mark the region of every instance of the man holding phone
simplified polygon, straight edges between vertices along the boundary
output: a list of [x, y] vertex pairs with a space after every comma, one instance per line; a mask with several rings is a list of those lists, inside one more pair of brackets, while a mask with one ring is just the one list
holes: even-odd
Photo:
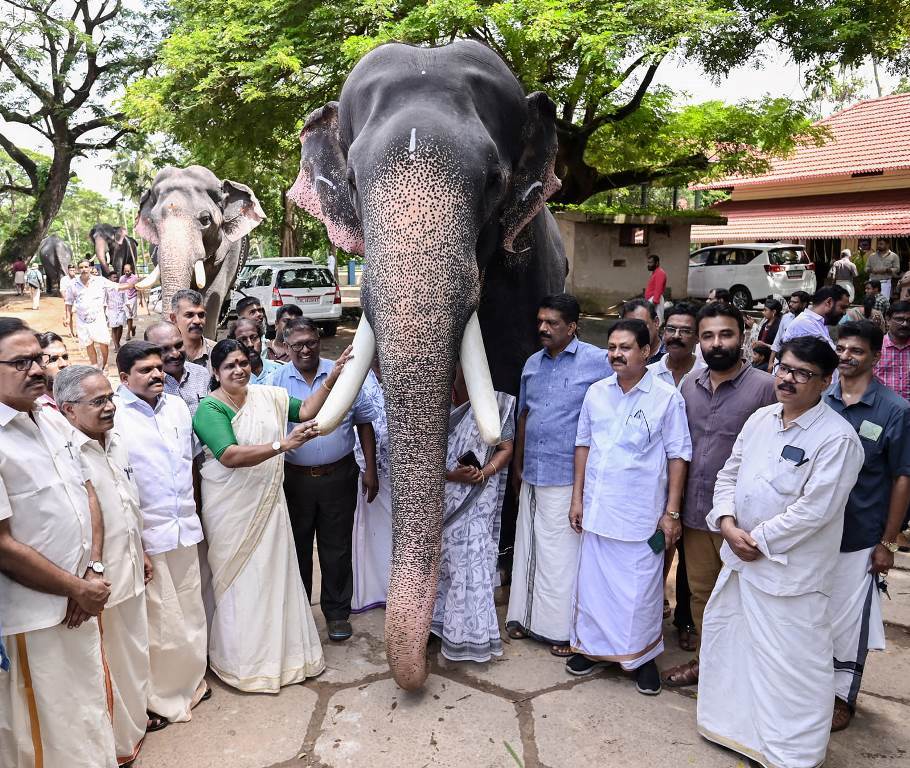
[[574, 605], [571, 643], [574, 653], [565, 664], [568, 673], [583, 677], [606, 663], [619, 662], [626, 671], [634, 671], [639, 692], [648, 696], [661, 693], [660, 675], [655, 660], [663, 650], [663, 567], [665, 550], [676, 543], [681, 533], [680, 510], [691, 446], [683, 398], [675, 387], [659, 379], [646, 367], [650, 351], [650, 333], [642, 320], [619, 320], [609, 331], [607, 350], [615, 374], [590, 386], [582, 405], [576, 440], [573, 490], [569, 517], [572, 528], [582, 534]]
[[822, 400], [839, 360], [825, 339], [803, 335], [783, 344], [775, 370], [777, 404], [758, 409], [746, 422], [716, 482], [713, 505], [706, 524], [724, 536], [721, 555], [724, 565], [704, 613], [700, 660], [697, 717], [699, 732], [708, 739], [739, 752], [766, 766], [813, 766], [823, 764], [830, 733], [835, 694], [832, 627], [827, 613], [842, 536], [845, 506], [863, 463], [864, 451], [854, 428]]

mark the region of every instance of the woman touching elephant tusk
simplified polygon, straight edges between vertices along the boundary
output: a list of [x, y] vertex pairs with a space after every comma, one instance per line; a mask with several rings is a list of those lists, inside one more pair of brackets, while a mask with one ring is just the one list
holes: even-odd
[[[215, 604], [209, 640], [210, 667], [227, 684], [248, 692], [277, 692], [279, 688], [321, 673], [325, 665], [310, 606], [301, 580], [283, 488], [284, 462], [282, 455], [318, 435], [314, 423], [307, 420], [321, 405], [330, 390], [322, 388], [304, 402], [290, 397], [283, 388], [249, 385], [250, 365], [248, 350], [236, 340], [227, 339], [217, 343], [210, 354], [213, 371], [212, 394], [200, 402], [193, 421], [194, 430], [204, 446], [204, 460], [201, 470], [202, 520], [206, 533]], [[335, 381], [350, 357], [350, 348], [338, 359], [327, 381]], [[286, 421], [301, 422], [286, 435]], [[237, 626], [237, 616], [243, 616], [244, 627]]]

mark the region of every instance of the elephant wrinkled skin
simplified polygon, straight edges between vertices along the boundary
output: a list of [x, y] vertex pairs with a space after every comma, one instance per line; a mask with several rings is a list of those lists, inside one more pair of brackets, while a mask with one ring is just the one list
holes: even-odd
[[154, 275], [160, 275], [162, 290], [162, 306], [165, 312], [169, 311], [172, 294], [181, 289], [194, 288], [203, 293], [207, 314], [205, 336], [214, 338], [222, 302], [230, 290], [248, 254], [248, 233], [266, 217], [253, 191], [245, 185], [228, 180], [221, 180], [205, 167], [192, 165], [184, 169], [168, 166], [157, 173], [149, 190], [142, 195], [136, 226], [137, 233], [157, 248], [158, 261]]
[[[301, 135], [302, 152], [299, 176], [289, 194], [302, 207], [325, 223], [331, 240], [340, 247], [366, 256], [361, 299], [369, 326], [357, 332], [364, 350], [371, 351], [373, 333], [383, 376], [389, 425], [394, 519], [393, 554], [386, 622], [387, 654], [397, 683], [408, 690], [420, 687], [426, 678], [426, 643], [436, 593], [450, 390], [459, 354], [480, 429], [488, 441], [498, 440], [498, 422], [491, 424], [492, 387], [516, 394], [523, 362], [538, 347], [534, 318], [540, 298], [563, 290], [567, 265], [556, 225], [544, 202], [560, 185], [553, 172], [557, 146], [554, 105], [543, 92], [527, 95], [499, 57], [478, 42], [460, 41], [437, 49], [387, 43], [364, 57], [348, 76], [340, 98], [309, 115]], [[355, 394], [367, 366], [351, 363], [336, 386], [340, 394], [326, 403], [317, 420], [329, 429]]]
[[43, 239], [37, 251], [45, 272], [47, 293], [52, 294], [57, 291], [61, 278], [67, 274], [67, 270], [72, 261], [72, 251], [65, 241], [56, 235], [51, 235]]
[[92, 243], [97, 258], [105, 275], [109, 275], [113, 270], [119, 277], [123, 270], [123, 265], [129, 263], [135, 273], [136, 269], [137, 242], [126, 234], [125, 227], [102, 223], [96, 223], [89, 232], [89, 239]]

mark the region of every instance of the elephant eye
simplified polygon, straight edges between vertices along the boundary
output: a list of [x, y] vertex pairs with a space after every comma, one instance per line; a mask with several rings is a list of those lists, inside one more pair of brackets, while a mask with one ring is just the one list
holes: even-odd
[[198, 220], [203, 227], [207, 227], [211, 225], [213, 220], [211, 214], [207, 212], [202, 212], [197, 216]]

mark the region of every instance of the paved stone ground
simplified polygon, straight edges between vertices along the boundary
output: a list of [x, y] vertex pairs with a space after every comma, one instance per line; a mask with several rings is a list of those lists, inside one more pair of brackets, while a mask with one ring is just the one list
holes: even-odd
[[[381, 768], [414, 767], [554, 768], [603, 765], [631, 767], [660, 765], [735, 768], [750, 764], [738, 756], [701, 739], [695, 730], [695, 689], [666, 689], [658, 698], [638, 695], [630, 678], [613, 668], [579, 680], [567, 675], [560, 660], [551, 656], [545, 647], [527, 640], [506, 642], [503, 656], [487, 664], [446, 662], [433, 643], [430, 648], [432, 671], [424, 691], [413, 695], [397, 688], [385, 663], [382, 609], [353, 617], [355, 638], [341, 645], [328, 642], [317, 601], [313, 601], [329, 668], [319, 677], [273, 696], [240, 694], [210, 677], [216, 695], [194, 711], [193, 721], [149, 735], [136, 767], [167, 768], [186, 765], [195, 768], [245, 768], [377, 766]], [[910, 768], [910, 557], [905, 556], [889, 578], [892, 601], [885, 601], [889, 649], [870, 656], [857, 715], [849, 730], [832, 736], [827, 768]], [[667, 667], [688, 657], [676, 647], [674, 628], [667, 622], [665, 634], [669, 649], [658, 662]]]
[[[641, 697], [630, 679], [614, 668], [581, 680], [570, 677], [545, 647], [529, 641], [506, 641], [503, 657], [484, 665], [446, 662], [431, 644], [432, 672], [424, 690], [417, 694], [402, 692], [393, 682], [384, 657], [384, 611], [378, 610], [353, 618], [355, 637], [345, 644], [329, 643], [317, 601], [313, 603], [329, 668], [319, 677], [273, 696], [241, 694], [209, 677], [216, 694], [194, 712], [193, 720], [149, 735], [136, 768], [246, 768], [374, 766], [385, 768], [436, 766], [553, 768], [606, 765], [634, 768], [656, 765], [731, 768], [748, 765], [738, 756], [701, 739], [695, 729], [695, 689], [667, 689], [658, 697]], [[884, 602], [889, 649], [869, 656], [857, 717], [847, 731], [832, 736], [827, 768], [910, 768], [910, 557], [903, 555], [889, 578], [892, 600]], [[15, 300], [0, 311], [21, 316], [36, 328], [61, 331], [62, 301], [50, 298], [36, 314]], [[664, 668], [689, 658], [677, 648], [675, 632], [668, 622], [665, 634], [669, 649], [658, 661]], [[341, 327], [337, 337], [323, 341], [323, 354], [333, 358], [352, 336], [352, 327]]]

